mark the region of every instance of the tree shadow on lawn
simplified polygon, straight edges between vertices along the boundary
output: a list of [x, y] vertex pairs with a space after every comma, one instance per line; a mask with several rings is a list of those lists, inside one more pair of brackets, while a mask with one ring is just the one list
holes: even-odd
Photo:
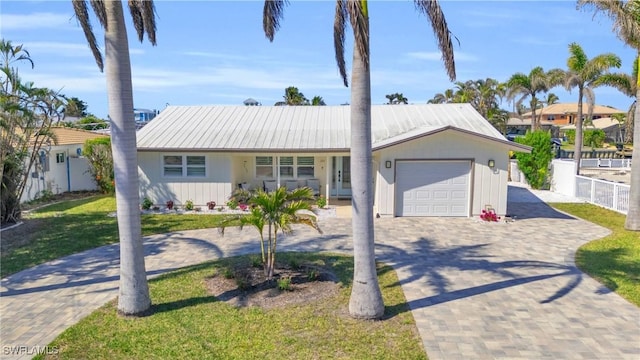
[[[120, 253], [119, 244], [116, 243], [74, 254], [33, 267], [11, 275], [6, 278], [2, 279], [2, 286], [8, 290], [0, 292], [0, 296], [8, 296], [82, 286], [119, 280]], [[201, 239], [180, 236], [173, 234], [161, 234], [145, 239], [144, 245], [145, 259], [147, 266], [147, 276], [153, 276], [180, 268], [183, 265], [177, 264], [173, 266], [164, 261], [161, 269], [149, 269], [149, 263], [157, 256], [169, 250], [171, 244], [175, 242], [187, 242], [198, 247], [202, 251], [211, 251], [213, 259], [225, 256], [224, 252], [216, 245]], [[48, 284], [25, 288], [23, 284], [41, 281], [48, 278], [55, 278]], [[179, 259], [180, 254], [176, 253], [176, 258]]]
[[[434, 295], [414, 300], [408, 302], [410, 309], [418, 309], [494, 291], [557, 277], [568, 277], [568, 283], [538, 302], [543, 304], [552, 302], [566, 295], [578, 286], [583, 281], [583, 273], [573, 266], [543, 261], [515, 260], [507, 261], [490, 261], [491, 255], [484, 249], [490, 244], [481, 244], [447, 247], [438, 247], [435, 242], [424, 237], [415, 242], [412, 250], [406, 250], [384, 244], [377, 244], [376, 248], [381, 255], [378, 259], [392, 265], [398, 272], [406, 271], [411, 275], [390, 286], [424, 283], [424, 287], [433, 289]], [[446, 274], [453, 269], [462, 272], [468, 271], [477, 272], [476, 280], [482, 282], [482, 273], [488, 273], [493, 277], [497, 276], [506, 279], [486, 283], [461, 289], [455, 289], [456, 284], [449, 279]], [[386, 310], [391, 313], [401, 312], [400, 308], [407, 304], [397, 304]]]

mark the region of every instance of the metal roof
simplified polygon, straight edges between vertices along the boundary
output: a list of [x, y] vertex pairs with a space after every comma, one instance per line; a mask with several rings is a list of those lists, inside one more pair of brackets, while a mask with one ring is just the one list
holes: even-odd
[[[169, 106], [137, 133], [138, 150], [160, 150], [275, 151], [344, 151], [350, 149], [350, 106]], [[512, 146], [502, 135], [469, 104], [423, 104], [419, 105], [372, 105], [372, 148], [387, 146], [448, 129], [457, 129]]]

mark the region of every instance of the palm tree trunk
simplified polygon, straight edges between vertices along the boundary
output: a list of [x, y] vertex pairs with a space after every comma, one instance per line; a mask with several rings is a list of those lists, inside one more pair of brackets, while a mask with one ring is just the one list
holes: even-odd
[[120, 277], [118, 307], [118, 313], [125, 315], [140, 315], [146, 312], [151, 305], [145, 267], [141, 230], [136, 142], [136, 131], [134, 122], [132, 86], [128, 42], [121, 1], [105, 1], [108, 24], [105, 34], [105, 62], [111, 131], [117, 211], [117, 216], [120, 244]]
[[351, 147], [352, 201], [353, 211], [352, 222], [354, 254], [354, 275], [349, 305], [349, 311], [352, 317], [367, 319], [380, 319], [384, 313], [384, 306], [378, 282], [375, 259], [373, 212], [373, 187], [371, 179], [372, 166], [371, 107], [370, 71], [368, 65], [364, 61], [358, 47], [354, 45], [354, 52], [352, 68], [351, 113]]
[[579, 99], [578, 97], [577, 113], [575, 121], [575, 141], [574, 160], [576, 163], [576, 174], [579, 175], [580, 173], [580, 163], [582, 151], [583, 141], [583, 130], [582, 126], [583, 122], [582, 118], [583, 110], [582, 112], [583, 96], [583, 91], [582, 87], [579, 87], [578, 92]]
[[[638, 76], [637, 82], [636, 99], [634, 132], [633, 139], [633, 150], [632, 155], [633, 163], [631, 169], [630, 190], [629, 207], [625, 223], [625, 227], [627, 230], [640, 231], [640, 106], [637, 104], [640, 104], [640, 76]], [[640, 60], [640, 51], [638, 51], [638, 57]]]

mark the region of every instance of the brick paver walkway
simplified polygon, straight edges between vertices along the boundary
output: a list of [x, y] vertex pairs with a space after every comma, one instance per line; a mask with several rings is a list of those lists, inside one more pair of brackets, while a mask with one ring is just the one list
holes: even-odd
[[[430, 360], [447, 359], [640, 359], [640, 310], [578, 270], [573, 264], [573, 255], [580, 244], [608, 235], [608, 230], [555, 211], [543, 203], [509, 203], [509, 212], [518, 217], [513, 223], [484, 223], [476, 219], [414, 218], [383, 218], [375, 220], [378, 259], [394, 265], [397, 272]], [[3, 279], [0, 290], [2, 358], [21, 358], [17, 356], [7, 356], [7, 352], [21, 346], [22, 358], [28, 358], [26, 351], [45, 346], [65, 329], [117, 295], [118, 261], [118, 245], [113, 245], [91, 250], [32, 268]], [[214, 228], [151, 236], [145, 240], [147, 270], [153, 275], [199, 262], [258, 250], [255, 232], [251, 229], [228, 229], [223, 239]], [[321, 220], [325, 234], [320, 235], [307, 228], [296, 228], [296, 233], [280, 242], [280, 250], [351, 251], [350, 219], [332, 218]]]

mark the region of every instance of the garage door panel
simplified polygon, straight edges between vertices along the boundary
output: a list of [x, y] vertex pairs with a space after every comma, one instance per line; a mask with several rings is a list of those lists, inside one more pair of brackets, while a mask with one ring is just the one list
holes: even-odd
[[470, 161], [397, 161], [396, 193], [396, 216], [468, 216], [470, 199], [469, 195], [470, 173], [471, 165]]
[[415, 200], [419, 201], [422, 200], [429, 200], [432, 198], [431, 193], [432, 192], [427, 191], [419, 190], [415, 192]]

